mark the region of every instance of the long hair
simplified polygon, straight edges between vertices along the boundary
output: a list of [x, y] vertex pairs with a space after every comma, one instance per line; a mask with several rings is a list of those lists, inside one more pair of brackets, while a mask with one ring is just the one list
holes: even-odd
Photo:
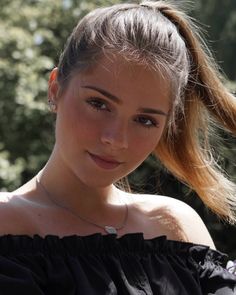
[[58, 67], [58, 81], [64, 87], [76, 71], [81, 71], [95, 65], [101, 56], [109, 52], [120, 54], [126, 58], [149, 67], [165, 77], [170, 83], [172, 105], [164, 132], [161, 139], [153, 153], [171, 173], [194, 190], [206, 205], [220, 217], [231, 223], [236, 223], [235, 209], [236, 205], [235, 186], [226, 176], [213, 158], [209, 144], [210, 121], [216, 122], [231, 133], [236, 134], [236, 99], [224, 86], [218, 69], [214, 62], [210, 53], [199, 34], [196, 26], [190, 18], [181, 10], [167, 1], [145, 1], [138, 4], [133, 3], [119, 4], [94, 10], [85, 16], [77, 25], [68, 39], [64, 50], [61, 55]]

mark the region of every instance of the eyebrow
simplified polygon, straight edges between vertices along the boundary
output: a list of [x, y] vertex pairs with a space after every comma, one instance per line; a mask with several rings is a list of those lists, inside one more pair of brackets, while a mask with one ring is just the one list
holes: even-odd
[[[80, 87], [85, 88], [86, 88], [94, 90], [98, 92], [104, 96], [105, 96], [114, 102], [118, 104], [122, 104], [122, 103], [121, 99], [105, 90], [95, 86], [87, 85], [85, 85]], [[168, 114], [159, 109], [148, 108], [146, 107], [144, 108], [139, 108], [138, 111], [142, 113], [158, 114], [159, 115], [167, 116]]]

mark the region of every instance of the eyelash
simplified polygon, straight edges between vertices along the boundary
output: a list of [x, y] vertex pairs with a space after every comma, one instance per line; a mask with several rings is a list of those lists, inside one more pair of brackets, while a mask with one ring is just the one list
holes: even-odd
[[[110, 111], [107, 105], [106, 101], [105, 101], [100, 98], [94, 97], [90, 97], [87, 101], [88, 104], [93, 108], [98, 111], [106, 111], [110, 112]], [[102, 108], [101, 105], [104, 105], [105, 107], [106, 108]]]
[[[110, 112], [111, 111], [107, 108], [107, 104], [106, 101], [103, 100], [99, 98], [93, 97], [91, 97], [91, 98], [87, 100], [87, 102], [91, 107], [97, 111], [106, 111]], [[148, 120], [152, 123], [150, 125], [146, 125], [141, 123], [136, 120], [135, 121], [139, 123], [145, 128], [147, 128], [158, 127], [158, 123], [154, 119], [144, 116], [140, 116], [139, 118]], [[105, 105], [106, 107], [106, 108], [101, 108], [101, 105]]]
[[[158, 127], [158, 123], [152, 118], [151, 118], [144, 116], [139, 116], [138, 119], [135, 120], [136, 122], [140, 124], [145, 128], [147, 128]], [[141, 119], [145, 119], [147, 123], [148, 120], [149, 122], [150, 120], [151, 124], [147, 124], [139, 122], [140, 121], [137, 121]]]

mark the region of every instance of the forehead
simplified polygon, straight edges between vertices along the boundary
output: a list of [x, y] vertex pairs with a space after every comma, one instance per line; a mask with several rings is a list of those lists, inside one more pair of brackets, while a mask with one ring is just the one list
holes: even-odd
[[132, 81], [132, 79], [142, 78], [150, 80], [150, 82], [156, 82], [160, 81], [163, 84], [168, 84], [164, 72], [155, 71], [143, 63], [140, 63], [127, 57], [120, 55], [122, 54], [110, 53], [105, 54], [107, 55], [102, 55], [97, 61], [94, 65], [90, 66], [90, 68], [86, 71], [83, 72], [86, 77], [101, 74], [114, 80], [113, 81], [120, 82], [126, 80]]

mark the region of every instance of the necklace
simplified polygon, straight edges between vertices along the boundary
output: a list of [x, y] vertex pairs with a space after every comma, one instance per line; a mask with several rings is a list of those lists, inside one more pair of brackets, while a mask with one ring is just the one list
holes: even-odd
[[128, 217], [128, 206], [126, 202], [125, 203], [126, 210], [123, 222], [122, 222], [121, 226], [117, 227], [116, 227], [109, 225], [105, 225], [105, 226], [97, 224], [94, 222], [88, 219], [83, 217], [84, 216], [79, 215], [66, 207], [61, 205], [54, 201], [54, 200], [51, 196], [51, 195], [44, 186], [41, 182], [37, 174], [36, 179], [36, 185], [40, 187], [49, 199], [57, 206], [67, 210], [68, 211], [73, 215], [78, 218], [85, 222], [93, 225], [104, 230], [106, 233], [111, 234], [117, 234], [117, 231], [122, 229], [126, 225]]

